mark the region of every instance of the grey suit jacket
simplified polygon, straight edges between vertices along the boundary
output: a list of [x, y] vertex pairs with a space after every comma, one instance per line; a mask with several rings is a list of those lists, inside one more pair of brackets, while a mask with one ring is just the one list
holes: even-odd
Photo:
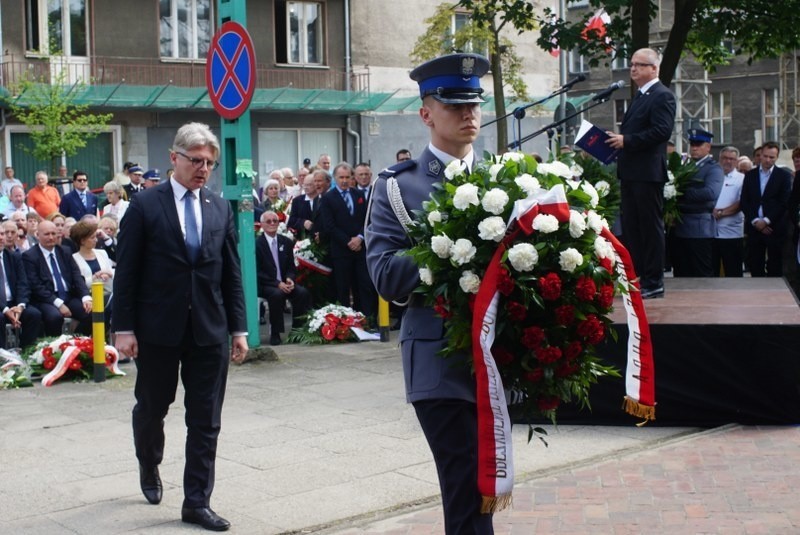
[[[366, 229], [366, 249], [368, 269], [379, 295], [389, 300], [405, 300], [420, 283], [419, 268], [410, 257], [397, 254], [411, 247], [412, 243], [394, 214], [387, 197], [386, 179], [393, 175], [397, 178], [405, 206], [409, 213], [422, 207], [422, 202], [428, 200], [434, 184], [443, 181], [444, 165], [427, 148], [416, 161], [403, 162], [381, 173], [373, 186], [370, 212]], [[409, 402], [427, 399], [460, 399], [475, 402], [475, 381], [469, 369], [467, 355], [453, 356], [446, 359], [437, 354], [445, 345], [443, 319], [428, 307], [410, 306], [404, 315], [400, 335], [402, 357], [407, 398]]]

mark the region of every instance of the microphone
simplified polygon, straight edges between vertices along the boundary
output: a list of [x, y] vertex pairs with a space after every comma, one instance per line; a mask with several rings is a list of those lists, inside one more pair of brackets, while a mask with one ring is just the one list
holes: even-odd
[[586, 75], [584, 74], [578, 74], [576, 77], [566, 83], [562, 86], [562, 89], [566, 90], [570, 90], [575, 84], [582, 82], [586, 80]]
[[610, 85], [605, 89], [599, 92], [592, 97], [592, 101], [598, 102], [607, 100], [613, 92], [625, 86], [625, 82], [621, 80]]

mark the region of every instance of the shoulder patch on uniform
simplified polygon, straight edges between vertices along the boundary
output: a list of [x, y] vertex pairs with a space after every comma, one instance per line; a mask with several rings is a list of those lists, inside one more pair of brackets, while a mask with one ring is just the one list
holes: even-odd
[[378, 176], [382, 178], [387, 178], [399, 174], [403, 172], [414, 168], [417, 164], [416, 160], [411, 159], [400, 162], [381, 171]]

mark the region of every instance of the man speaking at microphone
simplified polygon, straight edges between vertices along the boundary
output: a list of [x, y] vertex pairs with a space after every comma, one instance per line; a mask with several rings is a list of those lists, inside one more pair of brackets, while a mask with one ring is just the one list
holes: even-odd
[[655, 298], [664, 296], [663, 275], [665, 251], [665, 238], [663, 216], [663, 189], [668, 179], [666, 155], [666, 145], [672, 134], [676, 111], [676, 102], [674, 94], [658, 80], [660, 58], [655, 50], [644, 48], [636, 51], [631, 60], [631, 78], [638, 90], [622, 121], [619, 134], [608, 132], [610, 138], [605, 142], [620, 152], [617, 164], [617, 173], [621, 183], [621, 213], [622, 239], [631, 254], [635, 270], [639, 276], [642, 298]]

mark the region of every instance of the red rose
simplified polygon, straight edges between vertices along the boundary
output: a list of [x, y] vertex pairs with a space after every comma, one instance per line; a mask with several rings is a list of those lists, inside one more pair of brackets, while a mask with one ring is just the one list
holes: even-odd
[[530, 382], [536, 383], [541, 381], [544, 376], [544, 370], [541, 368], [535, 368], [535, 369], [524, 374], [524, 378]]
[[555, 315], [556, 321], [559, 325], [566, 326], [571, 325], [575, 319], [575, 307], [572, 305], [563, 305], [555, 308]]
[[277, 216], [280, 222], [284, 222], [286, 221], [286, 217], [285, 213], [281, 212], [277, 212]]
[[514, 359], [514, 355], [507, 348], [501, 347], [492, 348], [492, 354], [496, 363], [500, 366], [509, 365]]
[[612, 263], [610, 258], [601, 258], [599, 261], [599, 265], [604, 268], [604, 269], [610, 273], [612, 272]]
[[44, 349], [43, 347], [42, 353], [45, 358], [52, 357], [53, 353], [53, 351], [51, 347], [47, 346]]
[[336, 328], [332, 325], [327, 323], [322, 326], [320, 330], [322, 335], [324, 339], [330, 341], [334, 339], [336, 335]]
[[589, 277], [585, 276], [580, 276], [576, 284], [576, 289], [575, 289], [577, 297], [582, 301], [592, 301], [597, 291], [596, 283]]
[[527, 314], [527, 310], [525, 306], [518, 302], [514, 301], [510, 301], [507, 305], [507, 310], [509, 317], [512, 321], [520, 322], [524, 320]]
[[576, 373], [580, 370], [580, 366], [575, 363], [563, 362], [558, 365], [555, 371], [555, 376], [561, 378], [567, 377], [572, 375]]
[[573, 341], [566, 347], [563, 353], [566, 360], [570, 361], [575, 359], [583, 352], [583, 347], [581, 343], [577, 341]]
[[56, 360], [52, 356], [50, 357], [45, 357], [42, 365], [44, 369], [49, 370], [53, 369], [54, 368], [56, 364]]
[[593, 314], [589, 314], [585, 320], [579, 323], [577, 329], [578, 335], [584, 337], [588, 343], [595, 345], [601, 342], [605, 336], [604, 327], [603, 323]]
[[542, 411], [548, 411], [555, 410], [559, 406], [560, 400], [557, 396], [541, 396], [537, 401], [538, 408]]
[[545, 300], [553, 301], [558, 299], [561, 294], [561, 280], [556, 272], [551, 272], [539, 279], [540, 293]]
[[71, 345], [69, 342], [64, 342], [59, 345], [59, 351], [63, 352], [65, 349]]
[[363, 204], [364, 200], [364, 198], [363, 197], [359, 197], [357, 201], [357, 204]]
[[604, 309], [608, 309], [612, 306], [614, 297], [614, 286], [611, 284], [605, 284], [600, 288], [599, 293], [597, 300], [598, 306]]
[[79, 358], [75, 358], [69, 365], [69, 369], [72, 370], [80, 370], [82, 367], [82, 365]]
[[562, 353], [560, 348], [549, 346], [551, 347], [546, 347], [537, 349], [535, 353], [537, 358], [541, 364], [547, 364], [554, 363], [562, 357]]
[[513, 292], [515, 285], [514, 281], [507, 269], [501, 268], [499, 271], [499, 276], [497, 286], [498, 290], [505, 296], [509, 295]]
[[526, 328], [523, 332], [522, 343], [526, 348], [534, 350], [540, 347], [545, 338], [545, 332], [539, 327], [533, 326]]
[[446, 299], [442, 295], [438, 295], [436, 299], [434, 306], [434, 311], [444, 319], [449, 319], [453, 314], [450, 310]]

